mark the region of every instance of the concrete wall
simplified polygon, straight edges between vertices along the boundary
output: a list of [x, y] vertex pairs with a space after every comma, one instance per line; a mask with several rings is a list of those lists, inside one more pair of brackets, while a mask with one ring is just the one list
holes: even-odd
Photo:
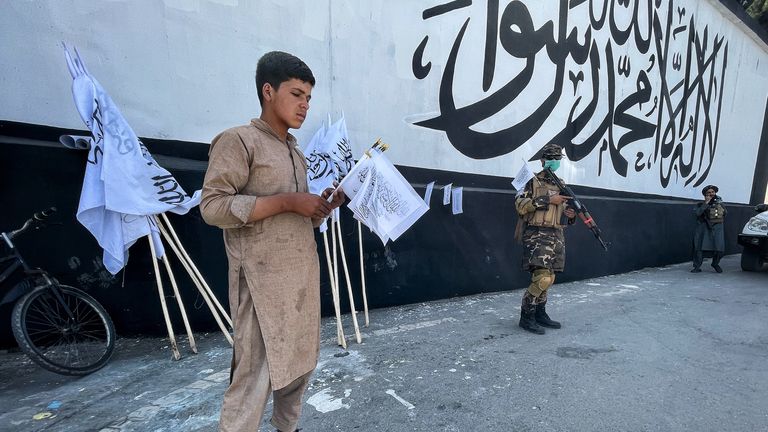
[[378, 136], [393, 145], [388, 156], [398, 165], [510, 177], [547, 142], [554, 139], [567, 145], [569, 159], [561, 173], [571, 183], [622, 191], [695, 198], [704, 184], [717, 183], [728, 200], [748, 203], [768, 92], [768, 57], [767, 46], [717, 1], [672, 0], [614, 1], [556, 1], [415, 2], [405, 0], [381, 2], [196, 0], [136, 1], [10, 1], [2, 2], [0, 52], [4, 60], [0, 65], [0, 120], [82, 129], [71, 100], [70, 84], [59, 42], [76, 45], [90, 69], [117, 102], [139, 136], [207, 143], [219, 131], [259, 115], [252, 75], [259, 55], [276, 48], [297, 54], [312, 67], [318, 79], [309, 119], [297, 134], [304, 143], [328, 115], [346, 115], [356, 157]]

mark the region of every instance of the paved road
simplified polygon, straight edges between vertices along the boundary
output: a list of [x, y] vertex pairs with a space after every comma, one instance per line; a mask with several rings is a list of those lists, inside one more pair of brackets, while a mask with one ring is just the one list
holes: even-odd
[[[768, 431], [768, 273], [745, 273], [738, 270], [738, 255], [724, 258], [725, 273], [689, 273], [689, 263], [558, 285], [550, 295], [550, 315], [564, 322], [564, 328], [537, 337], [516, 327], [521, 290], [372, 311], [362, 345], [351, 341], [347, 352], [335, 346], [335, 322], [324, 320], [320, 363], [308, 392], [301, 425], [304, 431], [632, 431]], [[115, 357], [105, 369], [84, 378], [66, 378], [40, 370], [19, 353], [0, 353], [0, 431], [214, 431], [228, 375], [229, 351], [221, 334], [199, 335], [200, 353], [172, 363], [167, 343], [155, 338], [120, 339]], [[350, 316], [345, 317], [346, 332], [352, 333]], [[260, 430], [271, 431], [265, 421]]]

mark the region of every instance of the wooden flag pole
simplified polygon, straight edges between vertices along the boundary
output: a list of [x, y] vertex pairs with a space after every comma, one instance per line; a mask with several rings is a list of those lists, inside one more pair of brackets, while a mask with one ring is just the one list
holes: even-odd
[[335, 282], [337, 291], [337, 297], [340, 293], [340, 284], [338, 271], [337, 254], [337, 237], [335, 225], [335, 217], [330, 217], [329, 219], [331, 230], [332, 267], [333, 267], [333, 278]]
[[188, 262], [202, 284], [202, 285], [212, 299], [218, 309], [231, 328], [234, 326], [230, 317], [219, 302], [215, 295], [204, 279], [194, 263], [187, 253], [175, 232], [167, 216], [161, 212], [161, 216], [173, 238], [176, 242], [180, 251]]
[[367, 297], [364, 265], [363, 248], [363, 235], [362, 224], [358, 219], [357, 223], [359, 236], [359, 245], [360, 267], [363, 299], [364, 303], [365, 327], [369, 327], [369, 318]]
[[175, 360], [179, 360], [181, 357], [177, 344], [167, 308], [164, 292], [156, 256], [156, 251], [150, 233], [146, 237], [149, 242], [151, 255], [151, 260], [153, 264], [157, 287], [163, 314], [165, 320], [170, 342], [173, 358]]
[[164, 226], [158, 223], [162, 235], [163, 235], [182, 264], [199, 291], [201, 295], [211, 311], [214, 318], [228, 342], [232, 345], [234, 343], [229, 331], [222, 321], [215, 307], [204, 288], [198, 280], [195, 274], [171, 238]]
[[329, 249], [327, 231], [324, 231], [323, 236], [324, 246], [326, 261], [328, 267], [330, 284], [331, 284], [332, 296], [335, 311], [337, 328], [337, 340], [339, 345], [346, 349], [347, 347], [341, 319], [339, 299], [338, 284], [334, 279], [333, 268]]
[[357, 319], [350, 277], [346, 259], [341, 229], [340, 218], [337, 224], [338, 229], [339, 245], [346, 282], [348, 290], [349, 299], [356, 339], [357, 343], [361, 343], [362, 340]]
[[196, 344], [182, 299], [170, 265], [167, 252], [161, 259], [164, 264], [170, 279], [171, 283], [182, 317], [183, 321], [188, 337], [190, 348], [193, 353], [197, 354], [198, 352]]
[[[198, 353], [196, 343], [188, 318], [185, 307], [176, 282], [175, 277], [172, 271], [167, 253], [160, 259], [164, 264], [171, 283], [172, 287], [182, 318], [186, 330], [191, 351], [196, 354]], [[153, 222], [159, 227], [159, 222], [156, 217], [152, 217]]]

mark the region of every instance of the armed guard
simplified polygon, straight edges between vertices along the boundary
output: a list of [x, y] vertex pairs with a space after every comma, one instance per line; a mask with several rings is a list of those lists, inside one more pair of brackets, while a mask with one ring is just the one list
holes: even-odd
[[567, 205], [568, 196], [562, 195], [560, 190], [547, 172], [546, 167], [553, 172], [558, 169], [563, 155], [561, 146], [550, 142], [542, 150], [541, 162], [544, 169], [527, 182], [523, 191], [516, 200], [516, 208], [519, 218], [515, 237], [523, 242], [523, 270], [531, 273], [531, 283], [523, 296], [519, 326], [528, 331], [538, 334], [545, 334], [544, 327], [553, 328], [560, 328], [562, 324], [551, 319], [546, 310], [548, 289], [555, 283], [555, 273], [563, 271], [565, 262], [565, 244], [563, 228], [575, 222], [576, 212]]

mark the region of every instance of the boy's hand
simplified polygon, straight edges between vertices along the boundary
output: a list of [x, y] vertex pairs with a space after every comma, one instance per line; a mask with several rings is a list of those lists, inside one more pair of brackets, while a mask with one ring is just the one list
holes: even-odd
[[291, 212], [292, 211], [306, 217], [320, 219], [328, 217], [332, 209], [331, 204], [327, 202], [325, 198], [309, 193], [297, 193], [293, 195], [292, 206]]
[[333, 198], [330, 203], [331, 208], [333, 209], [337, 208], [344, 203], [346, 197], [342, 188], [338, 188], [338, 183], [334, 181], [334, 187], [338, 189], [336, 191], [334, 194], [334, 188], [327, 188], [323, 191], [321, 195], [323, 199], [328, 200], [328, 197], [333, 193]]

